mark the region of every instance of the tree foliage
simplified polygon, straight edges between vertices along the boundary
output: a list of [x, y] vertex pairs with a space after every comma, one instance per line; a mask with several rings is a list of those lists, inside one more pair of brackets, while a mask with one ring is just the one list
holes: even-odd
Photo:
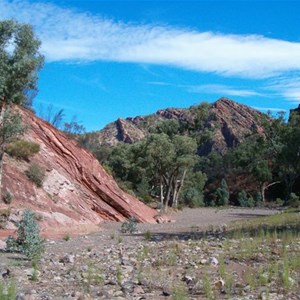
[[27, 24], [21, 24], [13, 20], [0, 21], [0, 98], [1, 106], [12, 103], [30, 107], [32, 98], [37, 90], [37, 84], [38, 72], [41, 68], [43, 64], [43, 56], [39, 53], [40, 42], [35, 36], [31, 26]]
[[2, 152], [4, 146], [13, 139], [17, 137], [23, 135], [26, 130], [26, 126], [23, 124], [21, 115], [17, 112], [12, 111], [12, 109], [8, 107], [1, 115], [0, 122], [0, 145]]
[[39, 259], [44, 250], [44, 245], [43, 241], [40, 236], [40, 232], [39, 227], [37, 223], [35, 213], [30, 210], [25, 210], [22, 219], [17, 226], [18, 228], [17, 233], [17, 237], [16, 239], [10, 236], [6, 241], [7, 245], [7, 251], [12, 252], [20, 252], [26, 256], [31, 259]]

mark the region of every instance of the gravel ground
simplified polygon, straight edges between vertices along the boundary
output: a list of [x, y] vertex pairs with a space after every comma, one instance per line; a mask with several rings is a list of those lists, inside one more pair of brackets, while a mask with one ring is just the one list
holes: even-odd
[[[244, 219], [244, 220], [274, 214], [279, 212], [278, 210], [270, 209], [260, 209], [256, 208], [252, 209], [234, 208], [225, 209], [211, 208], [204, 208], [192, 209], [186, 208], [181, 211], [175, 212], [169, 212], [168, 215], [173, 222], [161, 224], [138, 224], [138, 229], [143, 232], [148, 230], [154, 233], [168, 233], [172, 234], [190, 232], [192, 227], [196, 227], [200, 231], [205, 230], [212, 226], [218, 226], [228, 224], [233, 221]], [[101, 227], [106, 232], [111, 232], [121, 228], [121, 224], [116, 222], [105, 222]]]
[[[275, 300], [296, 299], [298, 294], [283, 294], [275, 290], [274, 297], [263, 298], [265, 291], [259, 288], [250, 290], [243, 277], [245, 270], [256, 270], [264, 265], [264, 257], [258, 257], [261, 251], [255, 252], [255, 259], [250, 261], [238, 260], [234, 257], [228, 256], [225, 269], [229, 270], [235, 283], [235, 289], [229, 292], [236, 296], [232, 298], [228, 296], [228, 290], [224, 292], [219, 268], [214, 264], [214, 260], [223, 254], [238, 253], [240, 246], [239, 241], [232, 241], [232, 250], [226, 250], [224, 237], [217, 235], [213, 235], [207, 239], [201, 239], [201, 232], [208, 230], [221, 228], [233, 221], [242, 220], [278, 213], [278, 210], [262, 209], [238, 209], [234, 208], [224, 209], [200, 208], [198, 209], [187, 209], [177, 212], [170, 212], [169, 216], [174, 222], [162, 224], [137, 224], [138, 233], [130, 234], [121, 233], [121, 223], [113, 222], [104, 222], [98, 232], [83, 236], [72, 236], [54, 240], [48, 239], [46, 243], [46, 250], [41, 261], [36, 280], [31, 279], [33, 270], [30, 262], [17, 254], [0, 252], [0, 272], [5, 275], [5, 270], [9, 269], [11, 273], [6, 281], [11, 280], [16, 283], [20, 300], [50, 300], [65, 299], [80, 300], [103, 299], [133, 300], [188, 299], [202, 300], [207, 299], [205, 288], [206, 271], [210, 275], [207, 281], [216, 295], [216, 299], [234, 299], [238, 300], [271, 299]], [[151, 241], [145, 238], [146, 231], [151, 232]], [[290, 251], [299, 251], [296, 244]], [[186, 293], [186, 297], [179, 297], [182, 292]], [[265, 253], [272, 253], [269, 247]], [[195, 233], [200, 235], [195, 239]], [[279, 244], [278, 249], [283, 248]]]

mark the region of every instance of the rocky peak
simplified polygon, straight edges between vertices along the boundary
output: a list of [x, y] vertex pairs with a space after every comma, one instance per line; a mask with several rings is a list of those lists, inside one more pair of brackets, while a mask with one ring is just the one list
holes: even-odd
[[183, 115], [185, 110], [184, 109], [168, 108], [166, 109], [160, 110], [156, 112], [156, 115], [160, 116], [165, 119], [177, 119], [177, 120], [181, 119]]
[[117, 132], [117, 137], [116, 135], [117, 140], [127, 143], [131, 144], [138, 141], [144, 137], [145, 136], [144, 133], [133, 124], [131, 124], [127, 119], [127, 121], [123, 119], [119, 118], [116, 122]]
[[254, 133], [263, 131], [260, 121], [262, 118], [262, 113], [245, 105], [240, 104], [227, 98], [220, 98], [219, 100], [212, 104], [211, 113], [212, 118], [210, 118], [207, 125], [214, 128], [214, 133], [212, 141], [204, 145], [200, 148], [199, 152], [202, 156], [214, 151], [221, 153], [225, 153], [229, 147], [231, 148], [240, 143], [245, 139], [245, 137]]

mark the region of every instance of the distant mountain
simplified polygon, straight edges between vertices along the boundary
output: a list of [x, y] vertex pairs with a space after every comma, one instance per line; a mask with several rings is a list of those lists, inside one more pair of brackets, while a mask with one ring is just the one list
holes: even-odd
[[[227, 98], [222, 98], [208, 106], [208, 113], [204, 121], [204, 125], [202, 129], [197, 129], [200, 134], [203, 129], [213, 129], [213, 134], [212, 139], [199, 147], [199, 155], [205, 155], [213, 151], [220, 153], [224, 153], [230, 148], [238, 144], [243, 141], [245, 137], [255, 132], [262, 132], [261, 120], [263, 115], [261, 112], [233, 101]], [[154, 114], [146, 116], [138, 116], [133, 118], [119, 119], [114, 122], [109, 124], [104, 129], [85, 135], [92, 142], [96, 142], [103, 145], [113, 146], [120, 142], [129, 143], [133, 143], [140, 140], [150, 133], [152, 128], [156, 126], [160, 121], [175, 119], [191, 131], [195, 123], [197, 116], [197, 105], [187, 109], [169, 108], [158, 111]]]
[[[47, 234], [80, 233], [96, 230], [103, 220], [111, 220], [122, 221], [134, 216], [139, 222], [155, 222], [156, 211], [148, 207], [132, 196], [122, 191], [111, 176], [107, 174], [93, 155], [78, 146], [76, 142], [70, 139], [63, 133], [48, 123], [40, 119], [29, 111], [22, 109], [17, 109], [22, 116], [23, 121], [29, 129], [23, 139], [40, 144], [40, 151], [30, 161], [18, 160], [4, 153], [1, 169], [1, 177], [0, 224], [3, 230], [13, 229], [16, 221], [20, 220], [20, 214], [26, 207], [33, 210], [39, 214], [42, 232]], [[35, 163], [45, 170], [45, 178], [41, 187], [38, 187], [29, 180], [25, 173], [31, 163]], [[12, 200], [9, 205], [3, 201], [4, 194], [9, 192], [12, 196]]]

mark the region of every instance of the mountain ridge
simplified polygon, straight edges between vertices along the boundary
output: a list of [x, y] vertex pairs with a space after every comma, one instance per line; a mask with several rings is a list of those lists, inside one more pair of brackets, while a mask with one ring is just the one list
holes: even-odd
[[[209, 114], [204, 122], [205, 127], [214, 130], [213, 138], [199, 148], [199, 155], [206, 155], [213, 151], [223, 154], [230, 148], [240, 143], [246, 136], [255, 132], [263, 132], [260, 120], [264, 114], [254, 109], [224, 97], [209, 105]], [[195, 114], [193, 111], [199, 106], [193, 106], [189, 108], [169, 108], [158, 110], [156, 113], [144, 116], [129, 117], [125, 119], [119, 118], [114, 122], [110, 123], [101, 130], [91, 133], [85, 135], [97, 143], [109, 146], [113, 146], [120, 142], [132, 144], [142, 139], [148, 135], [153, 127], [163, 120], [176, 120], [181, 123], [192, 124], [195, 120]]]

